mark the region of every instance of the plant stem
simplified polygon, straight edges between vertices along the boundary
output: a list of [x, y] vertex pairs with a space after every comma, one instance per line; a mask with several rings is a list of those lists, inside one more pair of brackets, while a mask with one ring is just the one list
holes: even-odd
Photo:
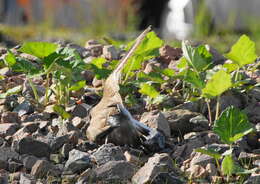
[[28, 78], [29, 83], [31, 87], [35, 98], [38, 103], [39, 103], [39, 98], [36, 87], [35, 86], [30, 78]]
[[217, 97], [216, 111], [215, 118], [215, 122], [218, 118], [219, 112], [220, 100], [220, 96]]
[[206, 99], [206, 102], [208, 110], [209, 122], [210, 125], [212, 125], [212, 119], [211, 114], [210, 103], [209, 105], [210, 100], [208, 99]]
[[235, 83], [238, 79], [239, 70], [240, 69], [236, 70], [235, 81]]
[[46, 86], [45, 97], [45, 101], [44, 105], [48, 105], [47, 104], [49, 100], [48, 100], [49, 86], [50, 75], [51, 74], [47, 73], [46, 78], [47, 81]]

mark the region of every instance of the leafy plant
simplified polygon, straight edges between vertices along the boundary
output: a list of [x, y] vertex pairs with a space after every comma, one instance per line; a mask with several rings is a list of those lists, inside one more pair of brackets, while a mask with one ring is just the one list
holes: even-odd
[[196, 151], [201, 153], [206, 154], [214, 158], [219, 168], [218, 160], [224, 157], [224, 158], [221, 165], [221, 170], [224, 175], [231, 176], [232, 174], [241, 173], [247, 173], [251, 171], [247, 171], [244, 169], [237, 165], [233, 159], [232, 154], [233, 148], [233, 144], [244, 136], [253, 131], [253, 129], [248, 120], [247, 115], [238, 109], [232, 106], [226, 109], [222, 113], [218, 119], [216, 120], [214, 125], [213, 130], [220, 138], [222, 142], [229, 145], [230, 149], [222, 154], [222, 155], [214, 151], [215, 150], [197, 149]]

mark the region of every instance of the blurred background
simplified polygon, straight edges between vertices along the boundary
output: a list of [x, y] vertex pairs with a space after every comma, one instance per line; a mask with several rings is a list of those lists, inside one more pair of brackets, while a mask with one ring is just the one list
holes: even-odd
[[148, 25], [152, 25], [155, 31], [171, 45], [178, 46], [183, 39], [190, 39], [197, 43], [208, 43], [222, 52], [226, 52], [233, 43], [243, 34], [249, 35], [257, 44], [257, 50], [260, 51], [260, 25], [259, 21], [260, 15], [260, 0], [0, 0], [0, 45], [12, 46], [27, 40], [53, 41], [62, 40], [71, 41], [83, 45], [89, 39], [101, 39], [105, 37], [123, 42], [134, 38], [140, 30], [145, 29]]

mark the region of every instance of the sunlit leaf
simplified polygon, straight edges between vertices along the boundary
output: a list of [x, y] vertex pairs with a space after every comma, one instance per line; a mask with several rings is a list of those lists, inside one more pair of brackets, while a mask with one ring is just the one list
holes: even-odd
[[209, 149], [197, 148], [199, 149], [195, 149], [196, 152], [200, 152], [200, 153], [208, 155], [212, 157], [217, 160], [221, 159], [222, 157], [223, 156], [214, 150], [212, 149], [207, 148]]
[[140, 86], [140, 88], [139, 92], [150, 97], [151, 98], [156, 98], [160, 93], [150, 84], [146, 83], [142, 83]]
[[202, 89], [205, 85], [204, 81], [203, 81], [197, 73], [189, 69], [187, 69], [185, 74], [184, 79], [185, 81], [191, 84], [195, 87], [199, 89]]
[[7, 54], [4, 58], [4, 62], [5, 62], [7, 66], [11, 67], [12, 66], [16, 63], [16, 58], [14, 54], [10, 51], [8, 50]]
[[86, 83], [86, 81], [79, 81], [77, 82], [70, 87], [69, 90], [72, 91], [77, 91], [85, 87]]
[[223, 70], [219, 70], [219, 71], [215, 73], [212, 77], [207, 83], [204, 89], [202, 89], [202, 96], [208, 98], [213, 98], [220, 95], [227, 90], [232, 86], [231, 77], [231, 75], [227, 73]]
[[228, 176], [230, 176], [234, 173], [235, 169], [235, 166], [234, 161], [232, 157], [232, 155], [226, 155], [223, 160], [222, 162], [221, 169], [221, 170], [223, 173], [224, 174]]
[[216, 134], [218, 134], [222, 141], [227, 144], [232, 144], [243, 137], [245, 135], [253, 131], [253, 129], [248, 120], [248, 119], [247, 115], [238, 109], [232, 106], [225, 109], [222, 113], [219, 118], [220, 119], [217, 119], [214, 125], [213, 130]]
[[58, 47], [58, 45], [54, 43], [42, 42], [27, 42], [22, 45], [22, 47], [18, 50], [20, 51], [37, 57], [42, 59], [42, 58], [46, 57], [51, 54], [55, 52]]
[[62, 106], [58, 105], [54, 105], [53, 108], [54, 112], [55, 112], [61, 116], [63, 120], [64, 119], [68, 119], [72, 116], [67, 112], [66, 112], [64, 108]]
[[209, 68], [212, 64], [212, 55], [209, 53], [204, 45], [199, 46], [195, 48], [187, 44], [186, 45], [184, 41], [182, 44], [182, 46], [183, 56], [186, 58], [190, 66], [191, 66], [198, 72], [203, 71]]
[[253, 63], [256, 59], [257, 58], [255, 44], [248, 36], [244, 35], [242, 35], [236, 43], [232, 46], [231, 51], [227, 54], [226, 55], [227, 58], [231, 60], [235, 63], [241, 67], [247, 64], [249, 64]]

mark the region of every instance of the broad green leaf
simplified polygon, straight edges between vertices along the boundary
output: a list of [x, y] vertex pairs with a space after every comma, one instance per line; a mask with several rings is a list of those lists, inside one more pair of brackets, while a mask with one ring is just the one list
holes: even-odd
[[221, 159], [222, 157], [222, 155], [217, 152], [216, 151], [212, 149], [207, 149], [199, 148], [194, 150], [197, 152], [201, 152], [200, 153], [208, 155], [212, 157], [217, 160]]
[[221, 166], [221, 170], [223, 173], [224, 174], [228, 176], [230, 176], [234, 173], [235, 169], [235, 165], [233, 160], [232, 155], [226, 155], [223, 160]]
[[[141, 55], [146, 58], [145, 59], [145, 60], [149, 58], [146, 57], [150, 57], [150, 58], [154, 56], [158, 56], [159, 54], [158, 48], [162, 47], [164, 43], [164, 41], [159, 38], [154, 31], [148, 33], [142, 42], [138, 47], [135, 52], [136, 55]], [[128, 49], [133, 45], [133, 42], [129, 44]]]
[[97, 59], [93, 59], [90, 65], [90, 67], [93, 71], [95, 75], [96, 78], [99, 79], [103, 79], [107, 78], [112, 71], [113, 70], [109, 70], [103, 67], [103, 66], [106, 62], [106, 59], [104, 58], [95, 58]]
[[186, 58], [184, 57], [183, 57], [178, 61], [177, 68], [181, 70], [187, 67], [188, 66], [188, 62]]
[[204, 88], [205, 84], [204, 82], [197, 73], [189, 69], [187, 69], [185, 74], [184, 79], [185, 81], [191, 84], [195, 87], [199, 89], [200, 89]]
[[5, 76], [1, 75], [0, 76], [0, 80], [4, 80]]
[[54, 105], [53, 108], [54, 112], [58, 113], [62, 118], [63, 119], [68, 119], [72, 116], [67, 112], [66, 112], [64, 108], [62, 106], [58, 105]]
[[213, 129], [214, 132], [219, 135], [222, 141], [227, 144], [232, 144], [234, 143], [245, 135], [253, 131], [253, 129], [248, 120], [248, 119], [247, 115], [238, 109], [232, 106], [224, 110], [220, 116], [215, 122]]
[[55, 52], [58, 47], [58, 45], [54, 43], [42, 42], [27, 42], [22, 45], [22, 47], [18, 50], [20, 51], [37, 57], [42, 59], [42, 58], [46, 57], [51, 54]]
[[156, 72], [161, 73], [161, 74], [166, 76], [169, 77], [173, 77], [175, 75], [175, 71], [171, 69], [168, 68], [162, 69], [160, 67], [156, 67], [154, 68]]
[[257, 58], [255, 44], [248, 36], [244, 35], [242, 35], [238, 41], [232, 46], [231, 51], [227, 54], [226, 55], [227, 58], [231, 60], [235, 63], [241, 67], [247, 64], [249, 64], [253, 63], [256, 59]]
[[77, 82], [68, 89], [71, 91], [77, 91], [85, 87], [86, 83], [86, 81], [79, 81]]
[[139, 92], [150, 97], [151, 98], [156, 98], [160, 93], [150, 84], [146, 83], [142, 83], [140, 86], [140, 88]]
[[13, 71], [20, 72], [22, 72], [26, 74], [27, 75], [34, 75], [42, 72], [41, 69], [40, 69], [37, 67], [31, 62], [26, 60], [27, 59], [19, 58], [20, 57], [16, 58], [16, 63], [11, 67]]
[[238, 69], [239, 69], [239, 66], [237, 64], [231, 63], [226, 63], [222, 66], [227, 69], [228, 73], [229, 73]]
[[213, 98], [220, 95], [227, 90], [232, 86], [231, 79], [231, 75], [227, 73], [223, 70], [219, 70], [219, 71], [215, 73], [212, 77], [207, 83], [204, 89], [202, 89], [202, 96], [208, 98]]
[[5, 98], [10, 95], [16, 94], [22, 91], [22, 85], [20, 85], [13, 88], [9, 89], [5, 92], [6, 93], [0, 94], [0, 99], [3, 98]]
[[7, 66], [12, 67], [16, 62], [16, 58], [12, 52], [8, 50], [8, 52], [6, 56], [4, 58], [4, 62], [5, 62]]
[[144, 60], [143, 56], [139, 55], [135, 55], [133, 58], [128, 61], [124, 67], [123, 72], [127, 74], [128, 75], [133, 76], [134, 73], [132, 71], [138, 70], [141, 69], [142, 65], [142, 63]]
[[[124, 73], [131, 76], [133, 75], [132, 71], [141, 69], [142, 63], [142, 62], [157, 56], [159, 56], [159, 48], [163, 46], [164, 42], [153, 32], [149, 32], [146, 36], [142, 42], [138, 47], [134, 53], [134, 54], [129, 60], [125, 66], [123, 70]], [[127, 49], [128, 51], [134, 43], [135, 42], [130, 42]]]
[[183, 42], [182, 45], [182, 49], [184, 57], [186, 58], [190, 66], [191, 66], [198, 72], [204, 71], [209, 68], [212, 64], [212, 56], [209, 52], [204, 45], [199, 46], [195, 48], [194, 48], [191, 46], [184, 43], [186, 42]]
[[158, 83], [164, 83], [165, 81], [159, 73], [151, 72], [148, 74], [147, 74], [143, 72], [139, 72], [137, 76], [140, 81], [152, 81]]

